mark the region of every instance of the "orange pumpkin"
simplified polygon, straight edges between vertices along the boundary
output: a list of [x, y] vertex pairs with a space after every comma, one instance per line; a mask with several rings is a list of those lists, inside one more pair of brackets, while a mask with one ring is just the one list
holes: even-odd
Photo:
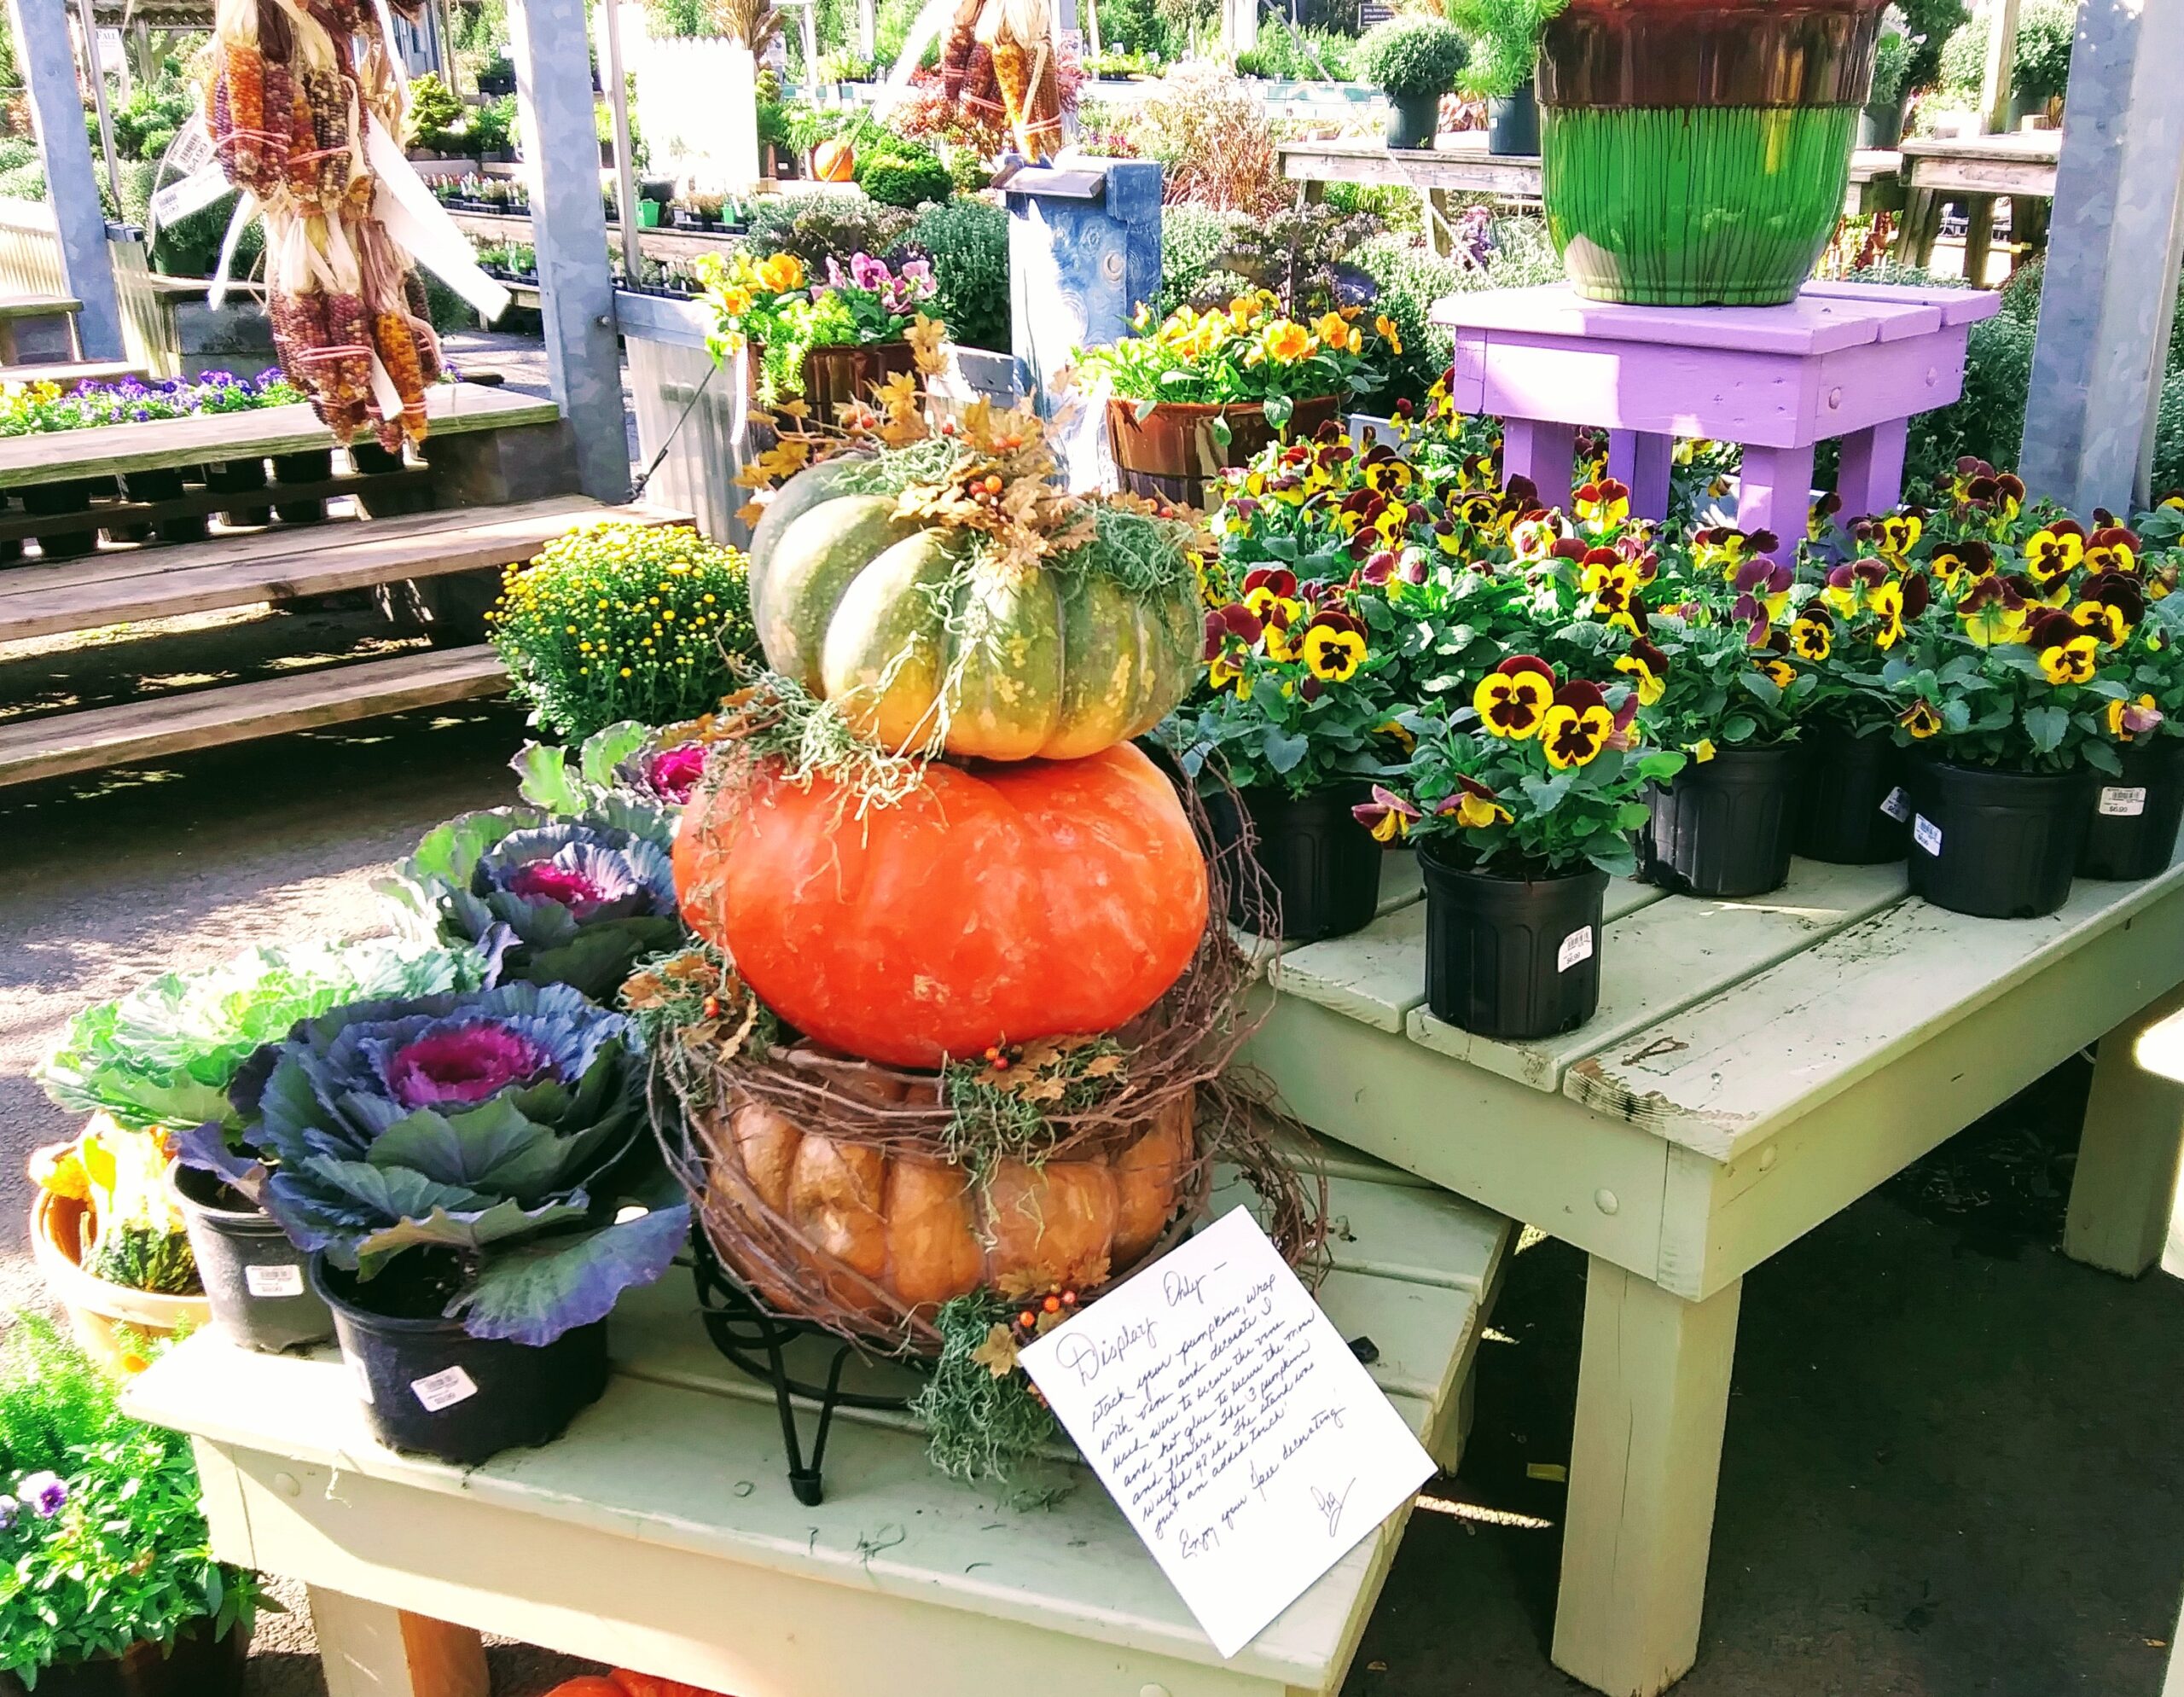
[[620, 1697], [721, 1697], [721, 1694], [712, 1693], [688, 1684], [617, 1668], [611, 1676], [611, 1683]]
[[1004, 1043], [1112, 1030], [1136, 1017], [1168, 990], [1190, 961], [1207, 921], [1208, 885], [1204, 857], [1170, 782], [1141, 751], [1125, 742], [1078, 760], [956, 767], [934, 763], [907, 799], [857, 816], [853, 799], [823, 776], [801, 786], [762, 770], [749, 785], [701, 793], [685, 817], [674, 854], [684, 917], [700, 935], [728, 951], [758, 997], [798, 1030], [836, 1049], [892, 1065], [928, 1067]]
[[819, 142], [813, 149], [812, 159], [815, 177], [821, 182], [847, 183], [855, 180], [856, 154], [850, 144], [836, 137]]
[[548, 1694], [546, 1697], [629, 1697], [629, 1694], [612, 1678], [597, 1676], [584, 1676], [564, 1682]]

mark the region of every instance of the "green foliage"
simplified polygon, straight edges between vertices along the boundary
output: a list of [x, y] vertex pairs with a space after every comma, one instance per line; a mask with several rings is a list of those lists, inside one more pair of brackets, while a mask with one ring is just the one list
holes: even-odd
[[1221, 251], [1228, 244], [1233, 234], [1247, 222], [1240, 214], [1195, 205], [1176, 203], [1162, 208], [1162, 264], [1161, 293], [1153, 305], [1154, 315], [1162, 319], [1198, 294]]
[[1937, 64], [1938, 88], [1953, 104], [1974, 105], [1978, 102], [1987, 49], [1987, 29], [1984, 20], [1968, 18], [1949, 35], [1942, 48]]
[[[1905, 467], [1907, 499], [1916, 499], [1949, 474], [1960, 457], [1971, 456], [2001, 468], [2014, 464], [2021, 445], [2024, 408], [2028, 398], [2039, 292], [2038, 276], [2016, 278], [2004, 292], [2003, 312], [1972, 327], [1969, 334], [1962, 394], [1955, 403], [1915, 416], [1909, 422]], [[1929, 287], [1966, 287], [1960, 278], [1934, 276], [1916, 268], [1885, 262], [1857, 272], [1856, 281]]]
[[0, 1669], [34, 1688], [42, 1671], [119, 1653], [138, 1642], [168, 1643], [184, 1630], [248, 1633], [260, 1601], [256, 1577], [213, 1560], [189, 1438], [125, 1417], [114, 1387], [73, 1344], [42, 1316], [21, 1316], [0, 1345], [0, 1489], [9, 1492], [0, 1523]]
[[46, 199], [47, 190], [42, 164], [35, 157], [14, 168], [0, 172], [0, 198], [42, 202]]
[[944, 1339], [942, 1351], [927, 1383], [909, 1409], [927, 1428], [930, 1459], [945, 1473], [962, 1480], [1009, 1479], [1043, 1446], [1064, 1440], [1049, 1409], [1032, 1395], [1026, 1377], [1012, 1365], [998, 1375], [989, 1363], [996, 1328], [1006, 1338], [1014, 1306], [989, 1293], [979, 1293], [953, 1299], [940, 1307], [934, 1323]]
[[55, 1104], [74, 1115], [105, 1112], [125, 1129], [183, 1128], [212, 1120], [240, 1124], [225, 1094], [237, 1071], [261, 1043], [280, 1039], [294, 1023], [346, 1002], [475, 987], [482, 977], [482, 962], [442, 948], [375, 939], [357, 942], [253, 948], [207, 970], [163, 975], [78, 1014], [35, 1069], [38, 1081]]
[[1008, 216], [1002, 209], [977, 200], [956, 199], [928, 207], [908, 232], [909, 244], [922, 250], [932, 260], [937, 290], [926, 310], [947, 324], [950, 339], [961, 345], [1007, 352], [1011, 347], [1010, 288]]
[[1157, 61], [1174, 58], [1174, 43], [1151, 0], [1098, 0], [1098, 12], [1102, 47], [1111, 53], [1118, 51], [1145, 54]]
[[648, 31], [657, 38], [682, 38], [710, 37], [715, 33], [708, 0], [645, 0]]
[[1893, 30], [1883, 30], [1877, 44], [1875, 63], [1867, 105], [1878, 108], [1891, 108], [1907, 90], [1906, 79], [1913, 49], [1906, 35]]
[[1280, 79], [1311, 80], [1348, 80], [1352, 75], [1356, 42], [1350, 38], [1310, 28], [1296, 29], [1277, 17], [1264, 20], [1256, 49], [1237, 55], [1235, 64], [1238, 73]]
[[913, 210], [927, 203], [944, 202], [953, 196], [955, 183], [948, 166], [932, 149], [897, 140], [890, 148], [860, 160], [857, 180], [868, 196], [880, 205]]
[[2173, 364], [2162, 388], [2158, 414], [2155, 449], [2151, 485], [2157, 498], [2173, 493], [2184, 492], [2184, 364]]
[[760, 200], [752, 205], [746, 249], [757, 258], [780, 253], [793, 253], [810, 273], [822, 273], [828, 257], [845, 258], [860, 252], [888, 258], [899, 249], [916, 219], [902, 208], [882, 206], [868, 196], [833, 194], [784, 195]]
[[1233, 281], [1272, 294], [1284, 314], [1295, 318], [1316, 318], [1333, 310], [1371, 305], [1378, 292], [1374, 279], [1352, 261], [1361, 244], [1381, 233], [1370, 215], [1347, 214], [1323, 206], [1305, 206], [1278, 212], [1262, 222], [1245, 222], [1234, 230], [1226, 246], [1215, 256], [1207, 283], [1195, 293], [1194, 305], [1225, 305], [1238, 291]]
[[1903, 87], [1913, 91], [1931, 87], [1939, 74], [1944, 46], [1969, 18], [1969, 10], [1961, 0], [1896, 0], [1896, 9], [1902, 14], [1912, 49], [1905, 67]]
[[1433, 255], [1419, 243], [1388, 235], [1362, 244], [1355, 260], [1379, 285], [1378, 308], [1397, 325], [1404, 352], [1391, 363], [1383, 400], [1422, 402], [1435, 382], [1446, 375], [1454, 352], [1448, 333], [1428, 323], [1427, 311], [1435, 301], [1452, 293], [1544, 283], [1560, 280], [1564, 272], [1540, 219], [1513, 217], [1493, 220], [1489, 228], [1490, 240], [1482, 264], [1471, 264]]
[[427, 72], [412, 79], [410, 85], [408, 117], [411, 137], [454, 128], [466, 112], [464, 103], [436, 73]]
[[2042, 104], [2065, 93], [2076, 27], [2077, 9], [2065, 0], [2038, 0], [2026, 7], [2020, 16], [2013, 61], [2011, 85], [2013, 92], [2023, 101]]
[[1548, 22], [1568, 3], [1568, 0], [1447, 0], [1443, 13], [1469, 44], [1469, 56], [1458, 85], [1470, 98], [1503, 98], [1513, 94], [1532, 77], [1541, 36]]
[[1453, 89], [1467, 61], [1468, 49], [1463, 34], [1446, 19], [1415, 15], [1399, 17], [1374, 27], [1359, 42], [1356, 63], [1364, 79], [1397, 96], [1442, 96]]
[[0, 137], [0, 174], [11, 173], [24, 166], [36, 165], [39, 158], [38, 149], [34, 141], [20, 137]]
[[[117, 155], [124, 160], [159, 160], [196, 108], [196, 94], [194, 87], [179, 77], [163, 76], [134, 87], [128, 98], [113, 108], [111, 116]], [[87, 115], [92, 139], [96, 147], [96, 122], [95, 111]]]

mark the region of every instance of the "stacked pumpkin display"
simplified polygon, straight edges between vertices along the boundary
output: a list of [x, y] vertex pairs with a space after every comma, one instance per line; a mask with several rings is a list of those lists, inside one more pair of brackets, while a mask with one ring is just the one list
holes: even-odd
[[980, 408], [926, 440], [809, 465], [786, 481], [755, 529], [751, 596], [771, 676], [734, 708], [677, 844], [676, 880], [688, 922], [730, 963], [704, 996], [705, 1021], [681, 1029], [677, 1080], [692, 1136], [688, 1181], [720, 1258], [775, 1312], [930, 1353], [940, 1305], [961, 1296], [1076, 1300], [1153, 1251], [1204, 1190], [1192, 1072], [1174, 1066], [1176, 986], [1202, 969], [1210, 942], [1208, 864], [1169, 778], [1133, 743], [1178, 702], [1194, 673], [1199, 623], [1189, 529], [1136, 503], [1097, 503], [1061, 491], [1035, 418]]

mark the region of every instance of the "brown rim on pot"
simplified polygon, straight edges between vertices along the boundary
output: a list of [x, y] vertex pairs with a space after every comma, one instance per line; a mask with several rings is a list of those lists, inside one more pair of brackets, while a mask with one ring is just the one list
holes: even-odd
[[1812, 107], [1864, 104], [1870, 90], [1874, 50], [1886, 0], [1572, 0], [1547, 26], [1537, 73], [1537, 102], [1547, 108]]

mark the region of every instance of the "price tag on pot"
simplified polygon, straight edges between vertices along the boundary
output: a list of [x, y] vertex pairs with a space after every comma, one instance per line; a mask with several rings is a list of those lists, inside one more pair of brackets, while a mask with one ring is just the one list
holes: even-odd
[[427, 1412], [437, 1413], [474, 1397], [479, 1388], [466, 1370], [458, 1365], [412, 1382], [410, 1389]]
[[1410, 1498], [1434, 1469], [1426, 1453], [1250, 1213], [1240, 1206], [1023, 1350], [1019, 1360], [1221, 1654], [1232, 1657]]
[[1889, 817], [1900, 822], [1909, 817], [1911, 810], [1903, 788], [1900, 786], [1893, 787], [1879, 805], [1879, 810]]
[[367, 1404], [375, 1404], [375, 1397], [365, 1363], [361, 1358], [351, 1357], [350, 1363], [360, 1400]]
[[1939, 827], [1920, 814], [1913, 821], [1913, 837], [1917, 846], [1926, 853], [1938, 857], [1942, 849], [1943, 834]]
[[2100, 815], [2113, 817], [2139, 817], [2145, 811], [2147, 792], [2143, 787], [2111, 787], [2101, 788], [2098, 806]]
[[1557, 957], [1558, 972], [1566, 972], [1575, 966], [1592, 958], [1594, 951], [1594, 927], [1588, 925], [1565, 936], [1560, 946]]
[[304, 1269], [293, 1264], [275, 1265], [249, 1265], [243, 1270], [247, 1288], [251, 1297], [264, 1299], [293, 1298], [305, 1293]]

